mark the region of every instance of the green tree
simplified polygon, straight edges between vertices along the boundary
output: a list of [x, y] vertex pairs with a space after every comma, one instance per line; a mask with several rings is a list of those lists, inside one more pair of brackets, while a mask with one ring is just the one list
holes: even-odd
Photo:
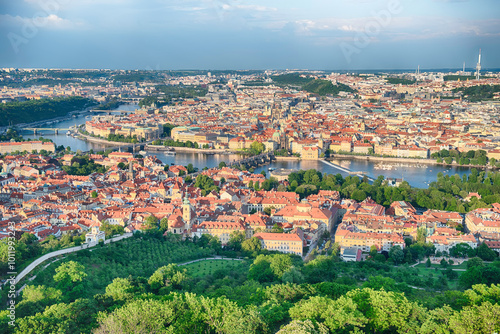
[[500, 268], [492, 265], [487, 265], [485, 266], [476, 266], [469, 268], [460, 276], [459, 280], [461, 285], [465, 288], [469, 288], [476, 284], [484, 284], [488, 285], [493, 284], [500, 284]]
[[246, 240], [242, 242], [241, 247], [243, 251], [252, 253], [255, 252], [259, 252], [262, 248], [260, 239], [256, 238], [257, 237], [253, 237], [251, 238]]
[[477, 256], [483, 260], [486, 261], [492, 261], [496, 259], [497, 257], [497, 253], [491, 249], [490, 249], [484, 242], [480, 244], [477, 249]]
[[218, 192], [218, 188], [215, 185], [214, 180], [206, 175], [202, 174], [201, 174], [197, 176], [194, 186], [201, 189], [205, 192], [205, 194], [210, 192], [213, 190], [217, 190]]
[[105, 235], [107, 238], [112, 236], [115, 235], [120, 235], [124, 233], [124, 227], [120, 225], [110, 224], [106, 221], [105, 221], [101, 223], [100, 230], [105, 232]]
[[272, 282], [275, 278], [273, 271], [271, 268], [271, 264], [266, 255], [259, 255], [253, 262], [249, 269], [248, 278], [255, 280], [259, 282]]
[[147, 227], [149, 229], [157, 229], [158, 227], [158, 220], [154, 215], [150, 215], [145, 219], [144, 223]]
[[363, 287], [368, 288], [370, 288], [376, 290], [380, 290], [384, 289], [386, 291], [398, 291], [397, 287], [396, 286], [396, 282], [392, 278], [380, 276], [381, 275], [376, 275], [378, 276], [370, 276], [367, 281], [363, 283]]
[[111, 284], [106, 287], [106, 295], [111, 297], [116, 301], [124, 301], [130, 299], [134, 296], [134, 287], [130, 280], [126, 278], [115, 278]]
[[330, 256], [319, 255], [315, 259], [310, 261], [306, 263], [302, 270], [307, 282], [312, 284], [313, 283], [317, 283], [330, 281], [336, 278], [335, 262], [339, 260], [335, 255]]
[[478, 257], [473, 257], [466, 262], [467, 268], [468, 269], [476, 267], [484, 267], [484, 263], [482, 259]]
[[177, 289], [181, 289], [181, 284], [188, 279], [187, 271], [188, 270], [184, 268], [182, 269], [175, 264], [169, 264], [169, 265], [158, 268], [150, 277], [148, 280], [148, 283], [152, 291], [157, 292], [162, 288], [167, 288], [167, 292], [171, 290], [171, 288]]
[[291, 283], [300, 284], [304, 282], [304, 276], [300, 270], [294, 266], [293, 266], [283, 273], [282, 277], [282, 281], [285, 283]]
[[271, 255], [269, 256], [270, 262], [270, 267], [274, 275], [279, 279], [281, 279], [284, 273], [289, 270], [292, 266], [292, 260], [290, 256], [286, 254], [274, 254], [276, 255]]
[[417, 242], [421, 244], [425, 244], [427, 235], [427, 232], [425, 227], [421, 228], [420, 227], [417, 231]]
[[245, 235], [243, 232], [239, 231], [234, 231], [230, 234], [230, 238], [227, 243], [226, 247], [230, 249], [230, 250], [239, 251], [242, 249], [242, 244], [245, 240]]
[[160, 220], [160, 225], [159, 223], [160, 229], [163, 233], [164, 232], [168, 230], [168, 218], [165, 217]]
[[280, 329], [276, 334], [328, 334], [329, 332], [327, 327], [321, 323], [313, 323], [311, 320], [307, 319], [305, 320], [294, 320], [285, 326]]
[[469, 245], [465, 243], [461, 243], [454, 245], [450, 250], [450, 255], [454, 257], [461, 257], [463, 258], [473, 256], [475, 255], [475, 252], [473, 248]]
[[38, 286], [28, 285], [22, 290], [22, 300], [16, 306], [16, 315], [18, 319], [24, 316], [34, 314], [39, 312], [43, 312], [46, 306], [62, 301], [62, 293], [60, 290], [42, 285]]
[[57, 273], [52, 277], [57, 284], [57, 288], [63, 292], [64, 299], [69, 300], [73, 300], [77, 298], [82, 294], [84, 290], [86, 285], [84, 280], [87, 275], [85, 272], [85, 267], [81, 264], [77, 262], [73, 261], [68, 261], [58, 266], [55, 271]]
[[394, 262], [396, 265], [403, 262], [404, 257], [404, 253], [400, 246], [394, 246], [390, 248], [389, 253], [389, 258], [391, 258]]
[[250, 148], [251, 152], [256, 155], [257, 155], [261, 153], [265, 150], [265, 148], [264, 144], [256, 141], [255, 141], [251, 144]]
[[459, 278], [458, 277], [458, 273], [451, 268], [449, 267], [445, 270], [445, 274], [447, 278], [451, 280]]
[[260, 185], [259, 181], [255, 181], [254, 184], [254, 189], [255, 191], [259, 191], [260, 189]]
[[108, 315], [102, 315], [99, 320], [99, 328], [95, 330], [95, 334], [120, 333], [126, 333], [130, 334], [137, 333], [167, 333], [164, 328], [175, 320], [174, 306], [180, 307], [183, 304], [179, 303], [162, 302], [155, 300], [137, 300], [122, 307], [114, 311]]

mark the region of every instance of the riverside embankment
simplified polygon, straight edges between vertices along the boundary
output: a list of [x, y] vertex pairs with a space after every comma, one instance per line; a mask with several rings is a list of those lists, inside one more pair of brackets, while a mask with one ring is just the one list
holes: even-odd
[[361, 156], [355, 155], [347, 155], [335, 154], [331, 157], [324, 160], [360, 160], [374, 162], [400, 163], [405, 163], [422, 164], [442, 166], [446, 167], [449, 166], [468, 168], [494, 169], [498, 169], [497, 167], [478, 165], [461, 165], [454, 162], [450, 164], [443, 163], [439, 163], [433, 159], [404, 158], [390, 157]]

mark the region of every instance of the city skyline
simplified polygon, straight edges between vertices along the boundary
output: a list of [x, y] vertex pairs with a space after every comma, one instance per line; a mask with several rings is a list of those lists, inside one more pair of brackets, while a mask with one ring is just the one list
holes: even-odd
[[412, 69], [461, 68], [464, 60], [468, 69], [475, 67], [480, 47], [483, 54], [482, 69], [500, 68], [500, 61], [493, 57], [500, 49], [500, 15], [500, 6], [492, 0], [470, 1], [446, 0], [404, 1], [316, 1], [306, 4], [296, 1], [226, 1], [222, 0], [182, 1], [155, 1], [144, 3], [129, 0], [83, 1], [71, 2], [64, 0], [25, 0], [17, 3], [2, 1], [0, 12], [1, 49], [0, 67], [147, 69], [157, 70], [180, 69], [254, 69], [371, 70]]

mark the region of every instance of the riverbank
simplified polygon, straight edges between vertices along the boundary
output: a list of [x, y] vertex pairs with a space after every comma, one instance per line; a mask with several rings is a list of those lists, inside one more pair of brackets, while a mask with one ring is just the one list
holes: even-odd
[[403, 163], [401, 162], [420, 164], [426, 164], [435, 165], [438, 163], [434, 160], [429, 159], [407, 158], [385, 157], [364, 156], [350, 155], [335, 154], [329, 158], [325, 158], [325, 160], [337, 160], [341, 159], [362, 160], [376, 162], [386, 162]]
[[9, 128], [14, 127], [14, 128], [18, 128], [22, 130], [25, 128], [33, 128], [38, 127], [42, 125], [51, 124], [72, 120], [74, 118], [73, 115], [82, 115], [88, 113], [88, 111], [93, 107], [88, 107], [88, 108], [81, 110], [76, 110], [69, 113], [67, 115], [43, 120], [29, 123], [22, 123], [16, 124], [12, 126], [0, 127], [0, 132], [5, 131]]
[[278, 161], [298, 161], [303, 160], [299, 157], [295, 157], [295, 156], [290, 157], [276, 156], [275, 155], [275, 159]]
[[[119, 142], [115, 142], [100, 138], [93, 137], [91, 136], [85, 135], [79, 131], [76, 135], [76, 138], [90, 142], [94, 143], [103, 144], [110, 146], [120, 146], [131, 145], [131, 143]], [[140, 146], [140, 143], [136, 144]]]
[[433, 159], [404, 158], [386, 157], [363, 156], [334, 154], [332, 157], [324, 159], [328, 161], [333, 160], [345, 159], [348, 160], [361, 160], [373, 162], [403, 163], [425, 164], [429, 165], [433, 165], [447, 167], [453, 167], [474, 168], [487, 169], [499, 169], [496, 167], [491, 166], [473, 165], [461, 165], [455, 162], [451, 163], [453, 164], [439, 163]]
[[147, 145], [145, 148], [146, 151], [157, 152], [161, 152], [172, 151], [186, 153], [196, 153], [212, 155], [213, 154], [234, 154], [236, 153], [223, 149], [202, 149], [198, 148], [178, 147], [158, 145]]

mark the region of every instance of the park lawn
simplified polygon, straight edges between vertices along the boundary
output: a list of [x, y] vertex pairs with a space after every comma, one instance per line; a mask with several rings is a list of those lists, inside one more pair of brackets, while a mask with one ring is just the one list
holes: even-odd
[[[445, 270], [439, 265], [435, 264], [431, 264], [431, 267], [426, 267], [425, 263], [422, 263], [414, 267], [419, 271], [419, 276], [426, 277], [429, 273], [433, 273], [435, 278], [442, 273], [441, 272]], [[466, 268], [466, 264], [465, 262], [459, 265], [452, 265], [451, 268], [458, 274], [458, 278], [454, 280], [448, 280], [448, 285], [450, 289], [459, 289], [459, 279], [461, 275], [465, 272]], [[438, 269], [437, 271], [434, 269]]]
[[[451, 268], [455, 270], [457, 269], [461, 269], [465, 270], [467, 269], [467, 265], [466, 262], [468, 261], [465, 261], [459, 265], [451, 265]], [[423, 268], [428, 269], [425, 263], [425, 261], [424, 261], [414, 267], [418, 269]], [[440, 264], [431, 264], [431, 269], [438, 268], [438, 269], [442, 268]]]
[[188, 270], [189, 275], [192, 277], [201, 277], [212, 274], [218, 270], [236, 270], [240, 271], [243, 270], [248, 271], [248, 264], [246, 261], [242, 261], [230, 259], [216, 259], [218, 260], [210, 259], [204, 260], [185, 265], [184, 267]]

